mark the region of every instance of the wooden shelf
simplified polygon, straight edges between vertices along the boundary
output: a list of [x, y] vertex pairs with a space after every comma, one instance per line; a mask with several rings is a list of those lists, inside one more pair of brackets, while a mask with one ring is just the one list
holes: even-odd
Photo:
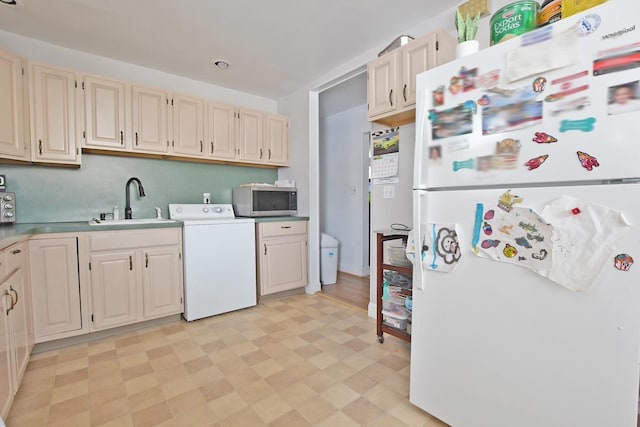
[[[408, 236], [405, 234], [386, 234], [379, 232], [377, 236], [377, 279], [376, 319], [378, 342], [384, 343], [384, 333], [406, 341], [411, 342], [411, 335], [405, 331], [393, 327], [383, 323], [383, 316], [382, 312], [383, 306], [383, 283], [384, 279], [383, 275], [385, 270], [394, 271], [411, 277], [413, 272], [412, 267], [399, 266], [383, 263], [384, 251], [384, 242], [392, 240], [402, 240], [405, 244]], [[412, 289], [403, 289], [402, 293], [406, 295], [412, 295]]]

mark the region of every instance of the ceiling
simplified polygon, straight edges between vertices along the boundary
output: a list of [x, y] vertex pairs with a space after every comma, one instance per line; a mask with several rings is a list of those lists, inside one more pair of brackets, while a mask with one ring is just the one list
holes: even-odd
[[[332, 0], [129, 0], [18, 0], [18, 6], [0, 5], [0, 29], [66, 47], [147, 67], [276, 100], [291, 93], [351, 59], [372, 49], [383, 49], [401, 33], [453, 6], [450, 2], [438, 0]], [[220, 58], [230, 61], [232, 67], [223, 71], [213, 68], [210, 61]]]

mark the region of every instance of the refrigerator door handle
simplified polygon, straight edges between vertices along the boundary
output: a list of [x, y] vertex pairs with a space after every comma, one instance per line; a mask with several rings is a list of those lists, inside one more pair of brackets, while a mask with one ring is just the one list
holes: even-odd
[[422, 241], [423, 239], [421, 226], [423, 213], [421, 208], [427, 196], [427, 192], [422, 190], [417, 190], [413, 192], [413, 237], [416, 247], [414, 256], [413, 271], [413, 286], [414, 290], [423, 290], [424, 288], [422, 262]]

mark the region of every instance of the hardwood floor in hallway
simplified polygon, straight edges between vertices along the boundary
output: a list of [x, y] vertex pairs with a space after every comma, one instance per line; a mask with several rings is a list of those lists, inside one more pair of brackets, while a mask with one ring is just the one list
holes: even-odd
[[330, 298], [367, 311], [370, 298], [370, 292], [369, 277], [361, 277], [342, 272], [338, 272], [337, 281], [335, 284], [322, 286], [322, 293], [326, 296]]

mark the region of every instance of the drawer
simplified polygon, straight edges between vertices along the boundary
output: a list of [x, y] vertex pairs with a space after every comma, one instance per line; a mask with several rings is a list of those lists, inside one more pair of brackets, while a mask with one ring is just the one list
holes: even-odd
[[6, 274], [10, 274], [16, 270], [22, 268], [26, 267], [28, 253], [27, 252], [27, 242], [22, 242], [13, 245], [9, 247], [4, 250], [4, 259], [6, 266], [6, 270], [4, 271]]
[[285, 221], [281, 222], [259, 223], [261, 237], [274, 237], [291, 235], [306, 234], [307, 232], [307, 221]]
[[93, 232], [89, 233], [88, 240], [89, 252], [99, 251], [126, 249], [134, 249], [146, 247], [163, 246], [180, 245], [182, 228], [167, 228], [164, 229], [126, 230], [118, 231], [111, 231]]

